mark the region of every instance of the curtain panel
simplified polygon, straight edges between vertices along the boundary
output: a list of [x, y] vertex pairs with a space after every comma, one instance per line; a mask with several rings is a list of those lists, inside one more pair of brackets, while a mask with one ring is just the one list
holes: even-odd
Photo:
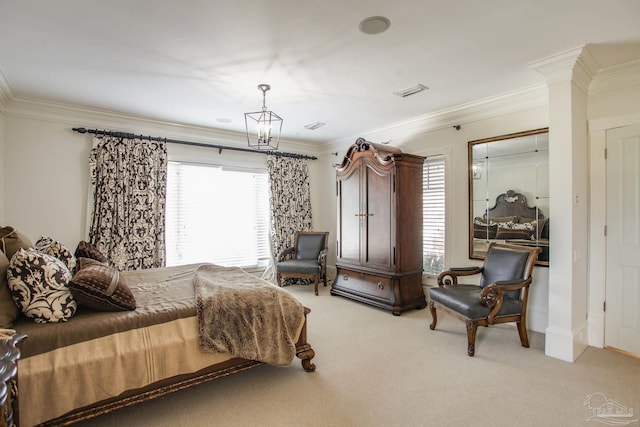
[[131, 270], [165, 266], [165, 243], [164, 236], [167, 171], [167, 151], [165, 142], [107, 136], [94, 139], [94, 145], [89, 158], [90, 182], [93, 198], [93, 211], [89, 231], [89, 239], [111, 262], [113, 266], [121, 270]]
[[[275, 258], [280, 251], [294, 244], [294, 236], [297, 231], [307, 231], [312, 229], [312, 219], [310, 195], [309, 172], [307, 160], [275, 155], [267, 155], [267, 165], [269, 184], [269, 203], [271, 223], [271, 236], [272, 254]], [[275, 275], [272, 265], [267, 274], [271, 280]]]

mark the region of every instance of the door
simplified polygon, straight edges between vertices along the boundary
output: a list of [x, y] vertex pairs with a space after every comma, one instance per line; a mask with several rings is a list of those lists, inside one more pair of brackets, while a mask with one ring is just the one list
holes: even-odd
[[364, 220], [365, 242], [364, 246], [365, 250], [363, 264], [369, 267], [388, 270], [392, 270], [392, 243], [391, 239], [393, 230], [392, 217], [392, 212], [394, 192], [393, 187], [393, 172], [389, 170], [380, 170], [367, 164], [364, 169], [365, 194], [363, 199], [365, 206], [363, 220]]
[[640, 124], [607, 131], [607, 236], [605, 345], [640, 356]]
[[357, 163], [345, 176], [337, 176], [337, 193], [338, 225], [337, 236], [338, 245], [337, 252], [337, 262], [355, 265], [359, 265], [361, 256], [360, 251], [362, 236], [361, 181], [361, 163]]

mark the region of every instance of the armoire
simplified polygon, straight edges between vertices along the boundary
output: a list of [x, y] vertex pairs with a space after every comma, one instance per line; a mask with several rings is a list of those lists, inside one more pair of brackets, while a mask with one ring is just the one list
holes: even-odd
[[422, 227], [423, 204], [422, 191], [424, 157], [403, 153], [399, 148], [369, 142], [360, 137], [348, 150], [341, 164], [334, 165], [336, 173], [337, 219], [336, 277], [332, 284], [330, 293], [391, 311], [396, 316], [407, 310], [426, 307], [426, 300], [422, 285], [423, 256]]

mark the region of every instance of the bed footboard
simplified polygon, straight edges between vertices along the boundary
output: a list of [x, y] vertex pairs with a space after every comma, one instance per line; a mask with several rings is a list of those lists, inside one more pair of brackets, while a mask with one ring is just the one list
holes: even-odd
[[[116, 397], [101, 401], [85, 407], [76, 409], [61, 416], [44, 422], [39, 426], [59, 426], [71, 424], [143, 402], [200, 384], [240, 372], [264, 364], [260, 362], [238, 358], [234, 358], [193, 373], [165, 379], [136, 390], [129, 390]], [[17, 366], [19, 357], [18, 343], [27, 337], [23, 334], [16, 334], [10, 340], [0, 341], [0, 374], [4, 380], [8, 372], [10, 378], [5, 383], [5, 392], [0, 383], [0, 404], [5, 404], [0, 407], [3, 411], [0, 427], [7, 426], [19, 425], [18, 404]], [[308, 372], [315, 372], [316, 366], [310, 361], [316, 354], [307, 341], [307, 314], [311, 311], [305, 307], [305, 320], [296, 344], [296, 356], [301, 360], [303, 369]]]

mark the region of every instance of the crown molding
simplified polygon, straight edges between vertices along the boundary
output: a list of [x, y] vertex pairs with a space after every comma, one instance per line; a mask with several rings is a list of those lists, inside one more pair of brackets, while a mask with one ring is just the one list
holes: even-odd
[[584, 45], [529, 63], [528, 66], [542, 74], [550, 85], [562, 82], [572, 81], [581, 89], [588, 94], [589, 87], [600, 66], [591, 52], [586, 45]]
[[[243, 148], [247, 145], [246, 134], [207, 127], [155, 120], [137, 116], [110, 111], [30, 99], [12, 99], [4, 111], [7, 116], [18, 117], [29, 119], [50, 121], [64, 124], [70, 128], [79, 127], [113, 130], [164, 137], [171, 139], [178, 139], [213, 145], [229, 145]], [[315, 153], [318, 149], [316, 144], [293, 140], [281, 139], [280, 143], [289, 150], [304, 154]]]
[[622, 89], [635, 86], [640, 86], [640, 59], [630, 61], [601, 69], [599, 73], [594, 78], [589, 90], [590, 95], [598, 94], [612, 90]]
[[499, 94], [472, 102], [463, 104], [447, 109], [426, 114], [404, 121], [395, 123], [388, 126], [369, 131], [360, 135], [335, 140], [326, 145], [325, 154], [350, 145], [359, 137], [375, 141], [392, 141], [392, 144], [399, 145], [405, 140], [420, 134], [450, 127], [469, 123], [535, 108], [548, 106], [548, 93], [546, 84], [541, 84]]

